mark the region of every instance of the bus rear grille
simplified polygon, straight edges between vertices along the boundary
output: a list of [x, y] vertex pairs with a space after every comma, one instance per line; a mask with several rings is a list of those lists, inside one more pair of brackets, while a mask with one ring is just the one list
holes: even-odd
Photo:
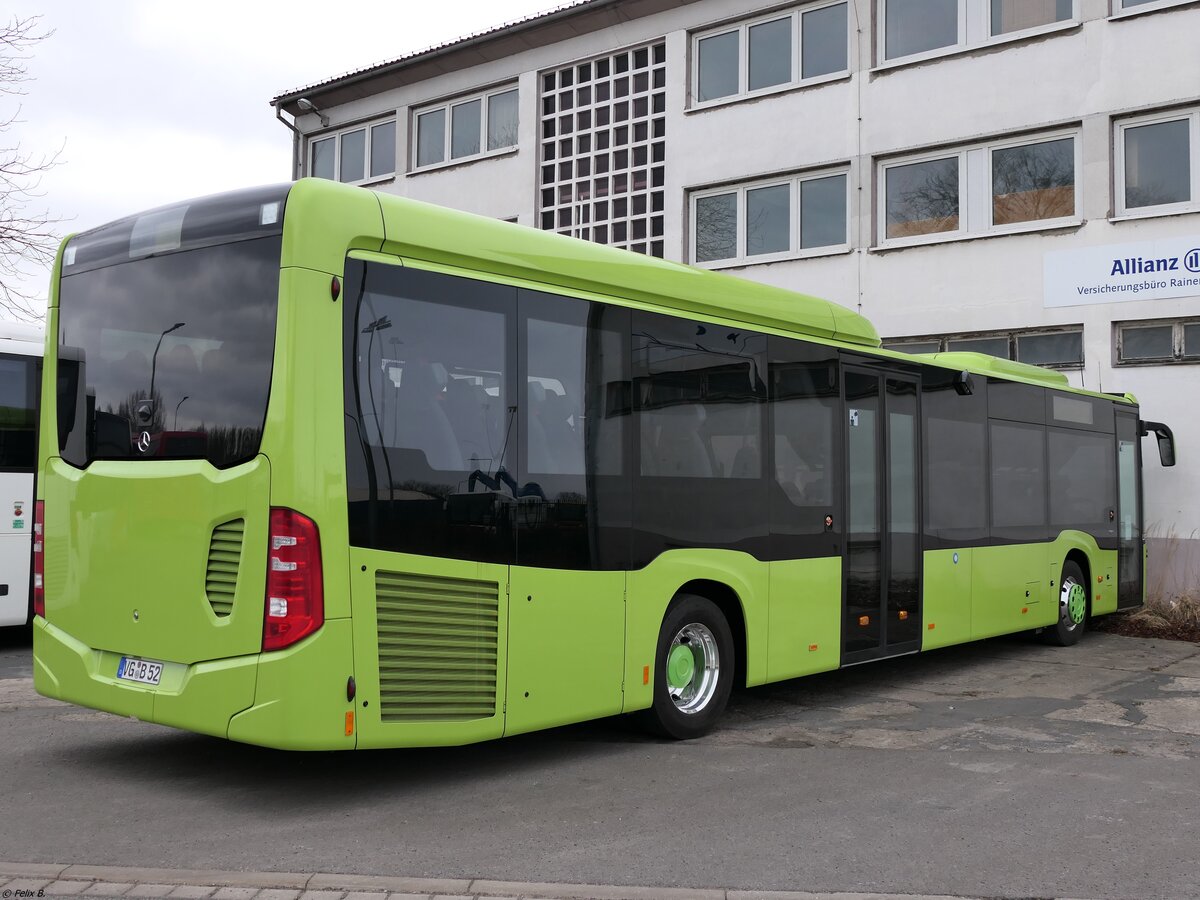
[[205, 587], [208, 601], [214, 613], [219, 617], [227, 617], [231, 614], [236, 588], [244, 531], [244, 519], [237, 519], [218, 525], [213, 532], [208, 556]]
[[457, 721], [490, 718], [496, 713], [496, 692], [499, 594], [496, 582], [396, 573], [376, 572], [376, 599], [381, 715], [384, 722]]

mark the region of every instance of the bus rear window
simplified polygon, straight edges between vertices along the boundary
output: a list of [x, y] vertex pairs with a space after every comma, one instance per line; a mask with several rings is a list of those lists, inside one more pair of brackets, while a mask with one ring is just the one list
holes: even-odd
[[60, 453], [67, 462], [82, 468], [97, 459], [205, 458], [221, 469], [249, 460], [258, 453], [270, 387], [278, 291], [281, 237], [273, 235], [126, 261], [63, 276], [60, 289], [59, 359], [77, 366], [79, 386], [71, 423], [60, 423]]

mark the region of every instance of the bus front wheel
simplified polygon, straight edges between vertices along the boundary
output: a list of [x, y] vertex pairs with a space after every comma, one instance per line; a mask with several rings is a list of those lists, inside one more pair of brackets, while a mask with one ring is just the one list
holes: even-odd
[[731, 692], [734, 669], [734, 655], [732, 635], [724, 615], [713, 602], [699, 595], [680, 594], [672, 601], [663, 620], [657, 644], [652, 706], [649, 712], [649, 724], [654, 731], [672, 739], [690, 739], [704, 735], [714, 727], [725, 707]]
[[1058, 598], [1058, 616], [1054, 625], [1046, 628], [1042, 634], [1047, 643], [1059, 646], [1070, 646], [1077, 643], [1085, 629], [1088, 603], [1087, 582], [1080, 567], [1075, 561], [1067, 560], [1063, 567]]

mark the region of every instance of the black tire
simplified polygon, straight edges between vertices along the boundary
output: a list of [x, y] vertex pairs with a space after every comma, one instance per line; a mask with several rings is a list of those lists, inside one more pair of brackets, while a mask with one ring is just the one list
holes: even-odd
[[1054, 625], [1044, 629], [1041, 636], [1046, 643], [1057, 646], [1071, 646], [1078, 642], [1086, 628], [1087, 614], [1090, 603], [1089, 585], [1079, 565], [1075, 561], [1067, 560], [1064, 564], [1056, 598], [1058, 614]]
[[[724, 711], [731, 692], [735, 666], [733, 639], [728, 623], [719, 608], [707, 598], [690, 594], [679, 594], [672, 601], [663, 620], [656, 649], [653, 689], [653, 703], [645, 718], [651, 730], [665, 737], [683, 740], [699, 737], [711, 731]], [[681, 682], [688, 666], [686, 653], [674, 650], [678, 645], [691, 650], [692, 678], [680, 687], [672, 688], [670, 667], [674, 653], [673, 677], [676, 683]], [[710, 660], [715, 666], [704, 665]], [[709, 656], [715, 652], [715, 661]]]

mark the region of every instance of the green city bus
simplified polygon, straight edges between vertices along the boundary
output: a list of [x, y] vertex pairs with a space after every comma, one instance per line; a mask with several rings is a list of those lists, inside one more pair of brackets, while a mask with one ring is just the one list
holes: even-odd
[[1035, 630], [1055, 644], [1074, 644], [1090, 618], [1143, 603], [1143, 560], [1139, 436], [1155, 433], [1165, 464], [1175, 461], [1169, 428], [1141, 421], [1134, 398], [1072, 389], [1060, 373], [971, 353], [912, 355], [887, 351], [863, 316], [816, 298], [329, 181], [310, 179], [167, 206], [66, 239], [56, 262], [48, 316], [35, 513], [35, 685], [42, 695], [178, 728], [276, 748], [335, 749], [462, 744], [633, 711], [666, 736], [691, 739], [714, 727], [735, 684], [751, 686], [1008, 633]]

